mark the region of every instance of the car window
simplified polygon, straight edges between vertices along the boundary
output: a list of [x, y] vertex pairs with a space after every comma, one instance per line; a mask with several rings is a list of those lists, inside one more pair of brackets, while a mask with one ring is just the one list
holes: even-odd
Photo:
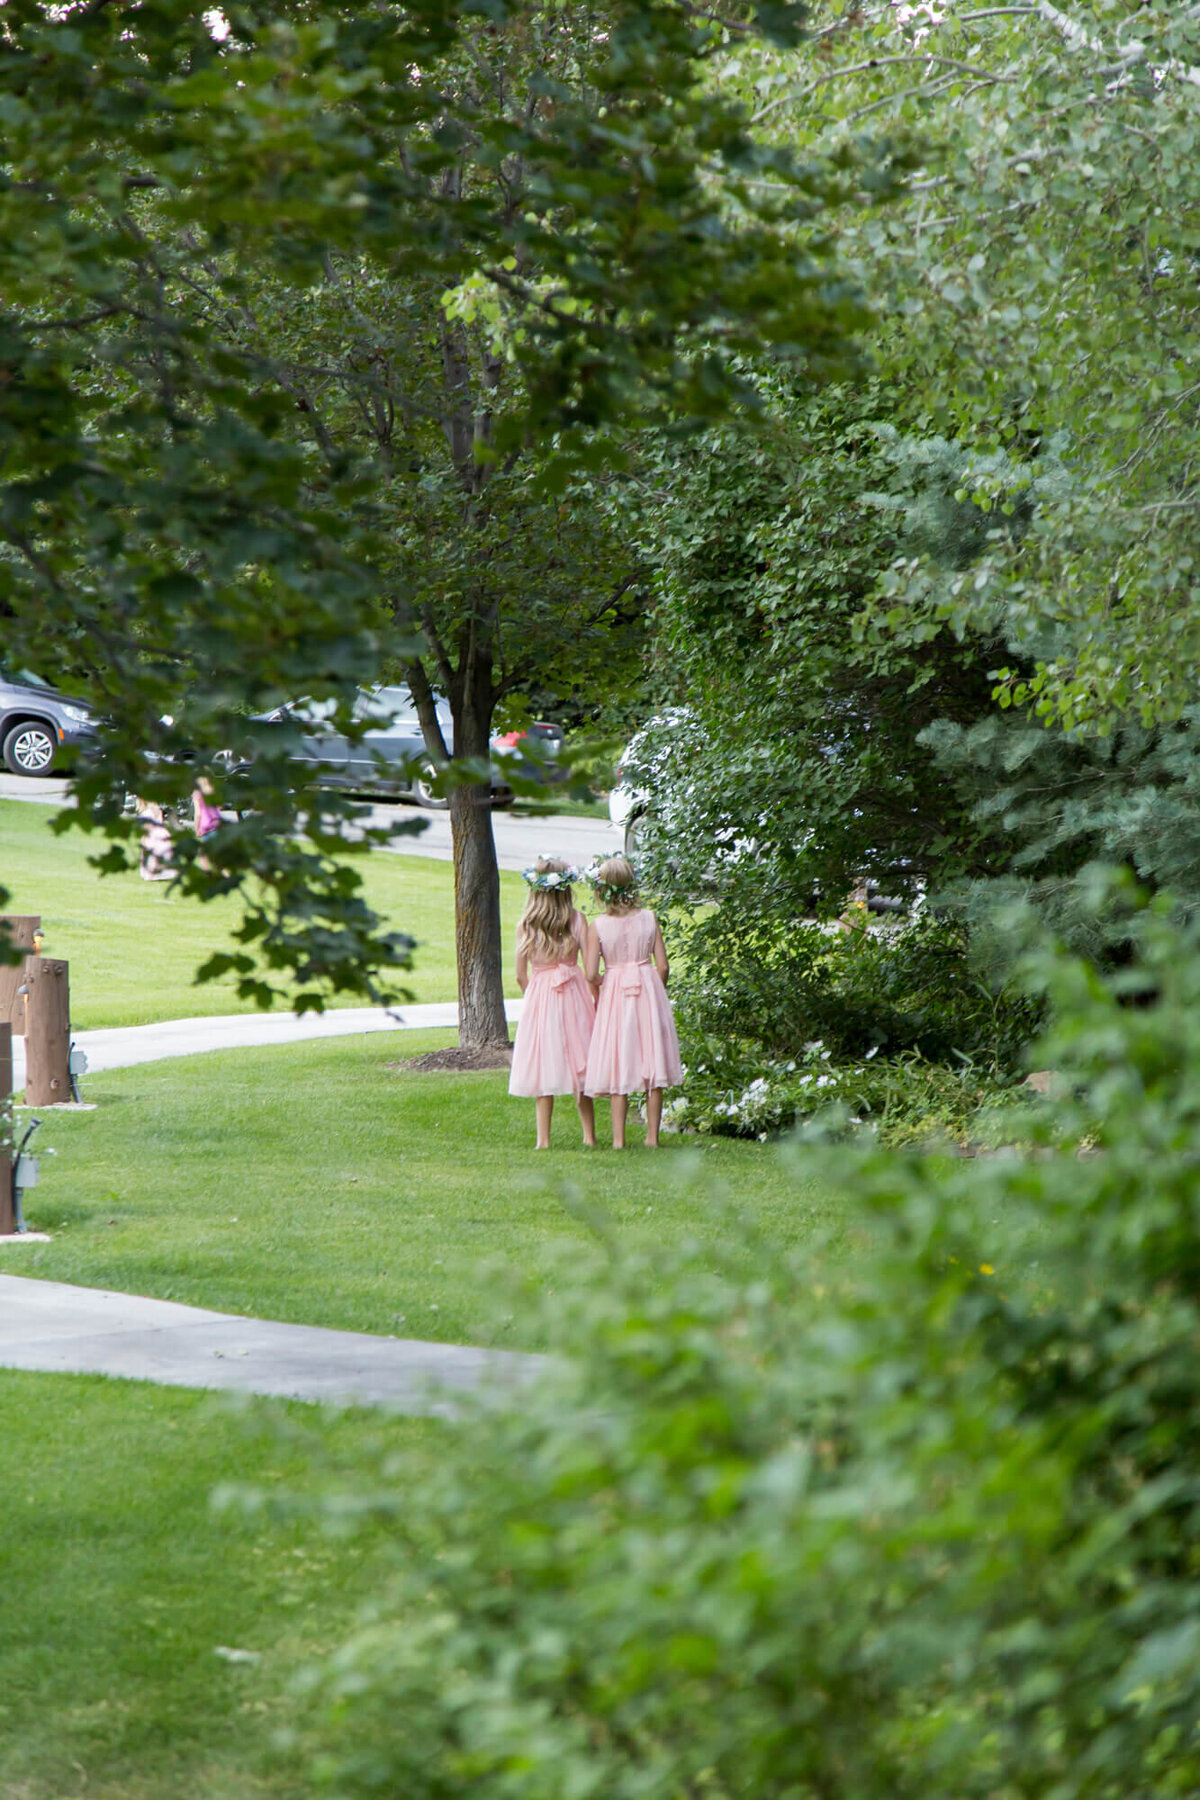
[[[369, 714], [384, 715], [392, 727], [419, 732], [419, 720], [415, 703], [408, 687], [398, 685], [381, 687], [371, 690], [361, 690], [355, 705], [355, 718], [362, 718]], [[452, 724], [452, 714], [448, 701], [437, 695], [436, 706], [439, 723], [446, 729]]]
[[337, 709], [337, 701], [331, 698], [319, 700], [307, 697], [296, 702], [290, 709], [292, 716], [299, 722], [305, 724], [321, 724], [331, 719]]
[[415, 729], [417, 724], [416, 709], [409, 690], [403, 687], [380, 687], [373, 690], [360, 690], [355, 704], [354, 715], [357, 720], [370, 716], [376, 720], [375, 730], [397, 727]]

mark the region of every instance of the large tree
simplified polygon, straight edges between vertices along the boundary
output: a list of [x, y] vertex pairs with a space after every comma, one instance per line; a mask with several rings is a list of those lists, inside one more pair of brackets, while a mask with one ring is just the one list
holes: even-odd
[[[456, 750], [480, 753], [515, 660], [503, 613], [537, 637], [556, 604], [539, 543], [521, 620], [511, 608], [519, 584], [488, 565], [508, 523], [540, 537], [556, 490], [583, 505], [578, 484], [633, 419], [715, 415], [748, 399], [728, 353], [774, 341], [813, 372], [835, 360], [859, 314], [815, 224], [828, 176], [754, 140], [743, 105], [702, 91], [696, 76], [729, 36], [795, 41], [794, 8], [749, 4], [720, 26], [691, 5], [617, 0], [603, 9], [438, 0], [366, 10], [319, 4], [228, 6], [222, 21], [175, 0], [122, 9], [95, 3], [51, 10], [19, 0], [5, 9], [0, 78], [7, 141], [0, 209], [5, 387], [0, 583], [5, 653], [67, 683], [99, 683], [110, 722], [100, 763], [77, 781], [80, 820], [119, 836], [122, 791], [186, 779], [147, 755], [227, 747], [246, 716], [303, 691], [350, 703], [354, 690], [405, 658], [418, 693], [437, 679], [455, 706]], [[218, 869], [188, 868], [193, 891], [240, 887], [248, 905], [242, 979], [265, 997], [252, 953], [310, 985], [360, 986], [404, 948], [381, 937], [338, 856], [352, 807], [294, 782], [284, 759], [259, 746], [254, 816], [225, 830]], [[485, 815], [466, 791], [454, 801], [461, 907], [475, 916], [477, 980], [464, 991], [468, 1036], [500, 1031], [494, 861]], [[264, 341], [248, 321], [266, 279], [324, 308], [338, 295], [347, 332], [334, 365], [312, 364], [293, 342]], [[332, 365], [346, 403], [425, 420], [446, 439], [440, 473], [388, 455], [371, 420], [356, 437], [327, 430], [318, 391]], [[439, 518], [438, 580], [412, 581], [421, 510]], [[385, 309], [408, 308], [408, 328], [378, 344], [379, 307], [354, 301], [369, 280], [386, 283]], [[214, 330], [213, 306], [241, 308], [241, 322]], [[454, 518], [463, 544], [453, 573], [445, 524]], [[424, 366], [396, 355], [424, 334]], [[762, 198], [751, 184], [769, 169], [775, 191]]]
[[[831, 154], [873, 132], [912, 165], [902, 196], [840, 220], [843, 254], [868, 284], [882, 322], [876, 345], [879, 367], [908, 395], [899, 426], [952, 437], [966, 453], [961, 490], [999, 530], [981, 558], [951, 581], [920, 557], [900, 556], [883, 577], [871, 629], [916, 641], [947, 620], [1001, 633], [1023, 651], [998, 677], [1001, 702], [1034, 707], [1042, 718], [1103, 731], [1134, 709], [1145, 721], [1171, 719], [1193, 700], [1200, 677], [1195, 526], [1200, 457], [1196, 259], [1200, 248], [1200, 13], [1173, 0], [1018, 0], [998, 6], [958, 0], [932, 10], [890, 3], [853, 7], [815, 0], [807, 46], [731, 58], [722, 74], [752, 97], [756, 126], [785, 145]], [[1003, 530], [1009, 496], [993, 484], [988, 459], [1001, 449], [1028, 463], [1052, 445], [1073, 479], [1043, 493], [1031, 530], [1015, 539]]]
[[699, 709], [696, 751], [677, 781], [666, 872], [694, 888], [716, 841], [755, 841], [760, 859], [728, 868], [726, 891], [787, 926], [816, 880], [836, 903], [860, 870], [892, 879], [1010, 876], [1061, 910], [1073, 874], [1095, 854], [1127, 856], [1143, 876], [1194, 892], [1200, 832], [1183, 772], [1198, 687], [1196, 488], [1200, 459], [1195, 262], [1200, 236], [1200, 17], [1193, 8], [962, 4], [929, 13], [898, 5], [813, 7], [813, 33], [801, 48], [728, 55], [718, 77], [752, 95], [759, 127], [792, 148], [830, 157], [868, 131], [908, 169], [902, 190], [838, 217], [842, 250], [876, 304], [875, 388], [799, 414], [785, 383], [763, 382], [777, 437], [739, 443], [723, 425], [709, 461], [677, 457], [648, 508], [647, 556], [659, 567], [666, 695]]

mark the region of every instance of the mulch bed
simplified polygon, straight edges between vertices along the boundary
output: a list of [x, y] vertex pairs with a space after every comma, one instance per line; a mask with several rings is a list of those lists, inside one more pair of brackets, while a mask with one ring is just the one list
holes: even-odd
[[484, 1047], [444, 1049], [386, 1064], [387, 1069], [400, 1072], [474, 1072], [509, 1068], [511, 1063], [511, 1047], [498, 1044]]

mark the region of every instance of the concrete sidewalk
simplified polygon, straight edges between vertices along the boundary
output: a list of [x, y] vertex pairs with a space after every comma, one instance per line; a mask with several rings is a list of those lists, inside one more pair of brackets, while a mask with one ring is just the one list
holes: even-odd
[[[458, 1009], [454, 1002], [405, 1006], [390, 1010], [379, 1008], [348, 1008], [329, 1010], [322, 1014], [261, 1013], [180, 1019], [142, 1026], [78, 1032], [72, 1040], [87, 1053], [89, 1074], [219, 1049], [257, 1047], [308, 1040], [369, 1033], [457, 1027]], [[14, 1092], [21, 1093], [25, 1085], [24, 1038], [13, 1038]], [[520, 1018], [522, 1000], [506, 1001], [506, 1016], [511, 1024]]]
[[450, 1417], [456, 1413], [455, 1394], [480, 1393], [504, 1400], [530, 1381], [546, 1363], [542, 1357], [243, 1318], [153, 1299], [0, 1273], [0, 1367], [41, 1372], [100, 1374], [184, 1387], [219, 1390], [342, 1405], [374, 1405], [410, 1415]]

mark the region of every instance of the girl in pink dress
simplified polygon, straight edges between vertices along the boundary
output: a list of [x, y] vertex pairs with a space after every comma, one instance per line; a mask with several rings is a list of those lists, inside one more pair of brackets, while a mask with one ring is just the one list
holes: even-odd
[[571, 881], [575, 872], [561, 860], [542, 858], [523, 875], [531, 890], [517, 933], [516, 978], [525, 1000], [514, 1044], [509, 1087], [510, 1094], [536, 1098], [537, 1149], [548, 1149], [555, 1095], [573, 1093], [578, 1108], [586, 1147], [595, 1147], [594, 1105], [583, 1089], [594, 1016], [595, 998], [578, 960], [585, 945], [586, 923], [573, 904]]
[[639, 904], [633, 867], [624, 856], [615, 856], [595, 866], [585, 875], [606, 910], [588, 929], [585, 969], [589, 981], [597, 981], [602, 957], [605, 968], [583, 1090], [590, 1096], [610, 1095], [614, 1149], [624, 1149], [629, 1093], [646, 1092], [646, 1146], [658, 1146], [664, 1089], [683, 1079], [678, 1040], [666, 987], [669, 969], [661, 929], [655, 913]]

